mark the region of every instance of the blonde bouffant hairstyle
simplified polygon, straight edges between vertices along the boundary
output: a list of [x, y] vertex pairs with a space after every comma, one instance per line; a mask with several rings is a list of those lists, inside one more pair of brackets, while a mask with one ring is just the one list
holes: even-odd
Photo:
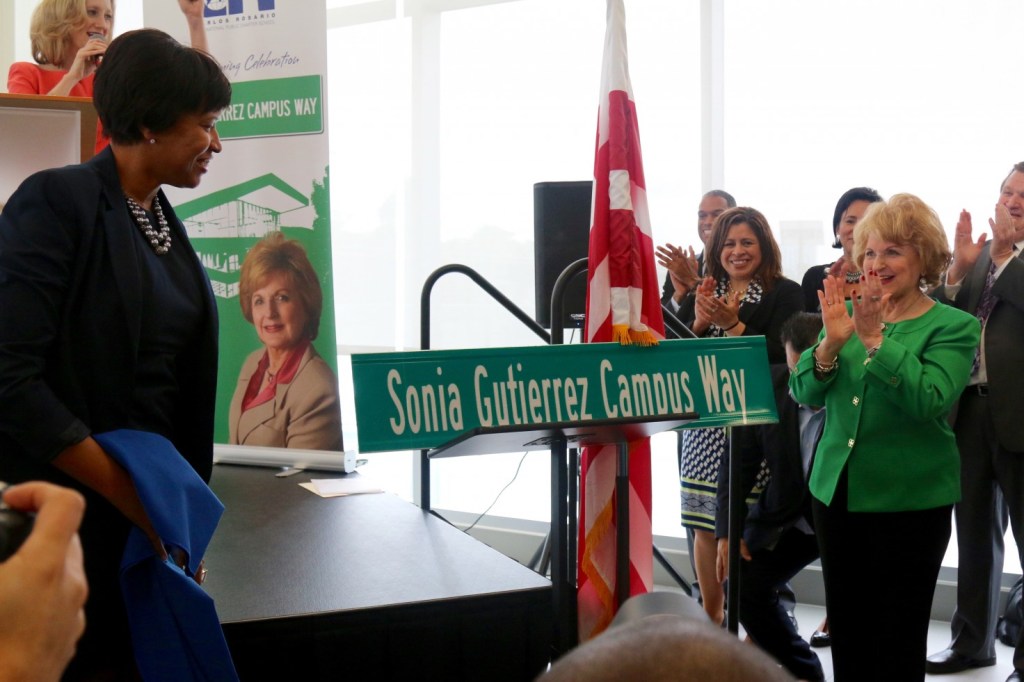
[[872, 236], [896, 244], [909, 246], [915, 250], [920, 260], [923, 287], [933, 287], [939, 284], [942, 273], [947, 269], [952, 257], [945, 232], [937, 213], [917, 196], [905, 193], [894, 195], [887, 201], [872, 203], [854, 230], [854, 259], [858, 266], [862, 267], [868, 239]]
[[[63, 65], [67, 57], [68, 41], [71, 33], [83, 27], [87, 21], [86, 0], [41, 0], [33, 12], [30, 21], [30, 36], [32, 57], [37, 63], [58, 66]], [[111, 0], [111, 11], [115, 10], [115, 0]]]

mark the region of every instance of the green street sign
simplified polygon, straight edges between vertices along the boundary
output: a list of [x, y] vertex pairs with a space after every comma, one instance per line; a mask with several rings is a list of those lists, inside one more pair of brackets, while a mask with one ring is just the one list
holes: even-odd
[[324, 128], [323, 101], [320, 75], [237, 82], [232, 84], [232, 101], [223, 111], [216, 126], [221, 138], [226, 139], [321, 133]]
[[647, 349], [613, 343], [359, 354], [351, 356], [360, 452], [437, 448], [469, 430], [479, 427], [520, 426], [624, 418], [662, 417], [696, 412], [700, 417], [685, 428], [733, 426], [776, 422], [777, 416], [764, 337], [672, 340]]

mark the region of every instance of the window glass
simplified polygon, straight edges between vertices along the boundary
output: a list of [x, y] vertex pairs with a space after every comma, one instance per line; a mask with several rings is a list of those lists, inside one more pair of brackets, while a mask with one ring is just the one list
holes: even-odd
[[[529, 314], [534, 314], [533, 183], [592, 179], [605, 23], [604, 4], [586, 0], [526, 0], [442, 13], [440, 125], [441, 158], [440, 251], [441, 261], [464, 263], [477, 270]], [[699, 4], [663, 0], [627, 3], [626, 19], [631, 77], [638, 116], [652, 225], [656, 242], [691, 240], [695, 229], [693, 217], [700, 194], [700, 129]], [[432, 305], [432, 347], [528, 345], [541, 342], [461, 276], [439, 284]], [[436, 465], [433, 492], [439, 506], [481, 512], [513, 475], [521, 454], [452, 459]], [[529, 454], [518, 478], [489, 513], [545, 520], [549, 518], [549, 460], [546, 453]], [[679, 535], [678, 473], [673, 435], [654, 457], [656, 498], [655, 532]]]
[[1024, 4], [1008, 0], [968, 3], [886, 2], [882, 0], [791, 1], [784, 3], [730, 0], [725, 7], [724, 119], [726, 184], [741, 203], [761, 208], [774, 228], [781, 229], [785, 274], [798, 282], [809, 265], [833, 261], [837, 252], [831, 249], [831, 218], [837, 198], [850, 187], [865, 185], [877, 188], [884, 197], [900, 192], [916, 193], [937, 211], [950, 236], [962, 207], [974, 212], [976, 230], [985, 229], [998, 195], [998, 185], [1020, 155], [1021, 126], [1018, 113], [1024, 103], [1024, 92], [1007, 86], [1006, 71], [1018, 61], [1016, 28], [1024, 18]]
[[[785, 273], [798, 282], [808, 266], [833, 261], [837, 252], [831, 249], [831, 218], [837, 198], [848, 188], [864, 185], [876, 188], [885, 198], [899, 192], [915, 193], [935, 209], [951, 238], [961, 209], [972, 211], [975, 236], [988, 228], [1001, 181], [1022, 157], [1020, 114], [1024, 93], [1011, 85], [1006, 74], [1019, 62], [1017, 28], [1024, 19], [1024, 4], [1010, 0], [970, 3], [886, 2], [882, 0], [792, 1], [766, 4], [757, 0], [729, 0], [725, 6], [725, 181], [740, 203], [759, 207], [781, 235]], [[943, 564], [957, 565], [955, 533]], [[1014, 552], [1006, 552], [1006, 571], [1021, 572]]]

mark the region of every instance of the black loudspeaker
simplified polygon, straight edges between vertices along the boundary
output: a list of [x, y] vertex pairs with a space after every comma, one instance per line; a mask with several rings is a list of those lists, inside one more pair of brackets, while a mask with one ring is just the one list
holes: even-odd
[[[537, 322], [544, 328], [551, 328], [551, 296], [554, 285], [563, 270], [577, 260], [587, 258], [591, 215], [592, 181], [565, 181], [561, 182], [542, 182], [534, 184], [535, 301]], [[565, 291], [562, 328], [577, 327], [582, 317], [575, 321], [571, 316], [584, 314], [586, 307], [586, 273], [574, 277]]]

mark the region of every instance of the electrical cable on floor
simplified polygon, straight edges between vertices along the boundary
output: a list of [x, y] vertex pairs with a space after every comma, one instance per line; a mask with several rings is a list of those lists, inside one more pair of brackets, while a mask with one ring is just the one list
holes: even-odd
[[483, 518], [498, 501], [503, 493], [512, 485], [519, 475], [522, 465], [529, 451], [522, 454], [522, 456], [515, 472], [511, 480], [501, 489], [492, 502], [484, 511], [479, 514], [469, 526], [464, 529], [464, 533], [468, 533]]

